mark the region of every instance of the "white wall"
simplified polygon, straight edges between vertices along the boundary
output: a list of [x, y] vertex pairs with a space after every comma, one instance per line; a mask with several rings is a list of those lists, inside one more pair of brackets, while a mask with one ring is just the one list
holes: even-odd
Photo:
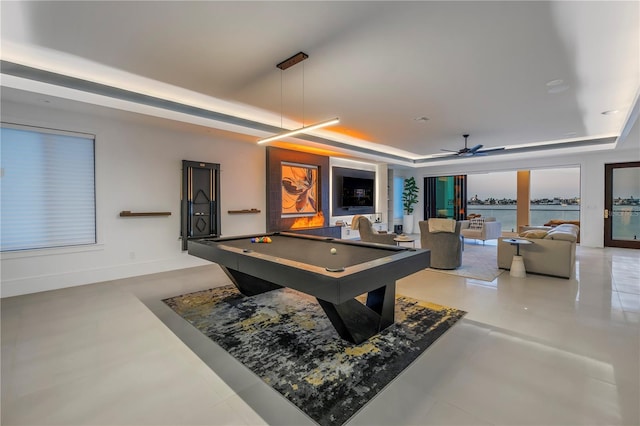
[[452, 165], [427, 167], [416, 169], [415, 174], [420, 190], [420, 199], [416, 209], [418, 220], [422, 220], [424, 208], [423, 191], [423, 177], [430, 176], [481, 173], [486, 172], [530, 169], [569, 166], [579, 166], [581, 173], [581, 211], [580, 215], [581, 227], [581, 246], [592, 247], [604, 247], [604, 165], [608, 163], [640, 161], [640, 149], [638, 149], [638, 140], [624, 145], [623, 149], [590, 152], [579, 154], [574, 153], [516, 160], [510, 159], [500, 159], [492, 160], [487, 157], [472, 161], [460, 160]]
[[[428, 175], [422, 175], [422, 168], [412, 169], [404, 167], [396, 167], [393, 172], [394, 177], [398, 177], [404, 180], [414, 177], [418, 188], [418, 198], [419, 202], [414, 206], [413, 217], [413, 234], [419, 233], [419, 227], [418, 222], [423, 220], [423, 201], [424, 194], [423, 181], [423, 177]], [[403, 219], [394, 220], [394, 225], [404, 225], [405, 216], [405, 212], [403, 209]], [[399, 193], [393, 193], [393, 197], [402, 198], [403, 191]], [[393, 215], [393, 212], [389, 213]]]
[[[2, 121], [96, 134], [96, 192], [98, 245], [85, 248], [50, 249], [25, 252], [3, 253], [1, 259], [1, 295], [5, 297], [199, 265], [207, 263], [181, 251], [180, 230], [181, 163], [183, 159], [221, 164], [221, 229], [223, 236], [265, 232], [265, 148], [247, 140], [233, 140], [239, 136], [190, 125], [76, 103], [61, 102], [65, 110], [57, 109], [56, 105], [10, 102], [2, 99]], [[118, 213], [123, 210], [139, 211], [171, 211], [170, 217], [121, 218]], [[262, 210], [260, 214], [229, 215], [226, 211], [251, 208]]]

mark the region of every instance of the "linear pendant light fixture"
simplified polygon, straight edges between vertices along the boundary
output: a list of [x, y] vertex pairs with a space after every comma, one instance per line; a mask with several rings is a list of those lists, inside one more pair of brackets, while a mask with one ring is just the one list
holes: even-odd
[[292, 136], [298, 134], [303, 133], [320, 128], [328, 126], [339, 123], [339, 118], [335, 118], [333, 119], [321, 122], [308, 126], [303, 127], [290, 131], [282, 133], [266, 138], [258, 140], [259, 144], [270, 142]]
[[[304, 68], [303, 70], [303, 127], [293, 130], [283, 132], [267, 138], [260, 139], [256, 142], [259, 144], [267, 143], [288, 137], [307, 132], [339, 123], [339, 118], [335, 118], [304, 127]], [[300, 52], [276, 65], [282, 71], [283, 71], [303, 61], [309, 57], [304, 52]], [[281, 105], [282, 103], [282, 78], [281, 80]], [[281, 112], [281, 122], [282, 120], [282, 110]]]

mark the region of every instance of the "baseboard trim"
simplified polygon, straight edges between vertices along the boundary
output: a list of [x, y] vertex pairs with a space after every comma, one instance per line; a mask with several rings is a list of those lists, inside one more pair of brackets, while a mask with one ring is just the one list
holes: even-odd
[[181, 269], [205, 265], [211, 263], [192, 256], [183, 255], [172, 258], [146, 262], [132, 263], [107, 267], [73, 271], [64, 273], [25, 277], [9, 280], [2, 280], [0, 287], [0, 298], [4, 298], [90, 284], [101, 282]]

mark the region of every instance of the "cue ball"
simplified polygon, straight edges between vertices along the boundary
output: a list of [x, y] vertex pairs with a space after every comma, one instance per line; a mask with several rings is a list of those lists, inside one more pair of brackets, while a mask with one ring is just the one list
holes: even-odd
[[330, 250], [331, 254], [334, 254], [334, 256], [337, 252], [336, 248], [331, 248]]

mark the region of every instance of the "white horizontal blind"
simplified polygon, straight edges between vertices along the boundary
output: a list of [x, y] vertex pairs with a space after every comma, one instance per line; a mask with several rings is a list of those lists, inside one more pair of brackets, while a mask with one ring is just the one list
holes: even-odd
[[2, 124], [0, 143], [1, 168], [0, 177], [1, 200], [0, 219], [0, 251], [9, 251], [91, 244], [96, 244], [95, 179], [94, 140], [93, 136], [13, 126]]

